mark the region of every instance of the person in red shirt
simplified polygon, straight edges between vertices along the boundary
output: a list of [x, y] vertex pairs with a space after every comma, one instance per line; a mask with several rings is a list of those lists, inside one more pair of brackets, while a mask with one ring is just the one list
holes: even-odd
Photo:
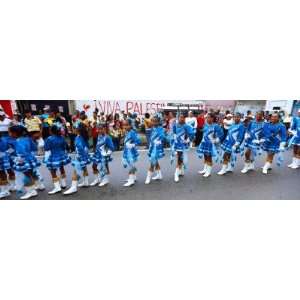
[[197, 117], [197, 129], [196, 133], [195, 146], [198, 146], [202, 140], [203, 134], [203, 128], [205, 124], [205, 112], [203, 111], [199, 113]]

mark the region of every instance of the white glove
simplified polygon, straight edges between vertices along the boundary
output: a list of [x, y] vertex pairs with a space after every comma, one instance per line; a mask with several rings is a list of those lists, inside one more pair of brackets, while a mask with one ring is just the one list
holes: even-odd
[[232, 148], [233, 151], [237, 151], [236, 150], [239, 145], [238, 141], [237, 143], [234, 144]]
[[101, 153], [103, 156], [108, 156], [112, 154], [112, 151], [111, 150], [107, 150], [106, 152], [106, 150], [102, 150]]
[[292, 135], [296, 135], [297, 133], [297, 131], [295, 130], [290, 130], [289, 128], [288, 132]]
[[40, 138], [38, 141], [38, 146], [39, 148], [43, 148], [45, 144], [43, 138]]
[[265, 139], [261, 139], [260, 138], [259, 143], [261, 143], [261, 144], [265, 142]]
[[45, 158], [44, 156], [45, 160], [48, 160], [49, 156], [50, 158], [51, 152], [52, 151], [46, 151], [45, 154]]
[[134, 148], [135, 146], [135, 144], [127, 142], [126, 145], [127, 148], [130, 149]]
[[249, 139], [251, 136], [248, 132], [245, 134], [245, 139]]
[[11, 154], [12, 152], [13, 154], [14, 150], [13, 148], [9, 148], [7, 151], [7, 153]]
[[188, 138], [184, 140], [185, 145], [186, 144], [189, 144], [190, 143], [190, 139]]
[[259, 144], [261, 142], [257, 139], [254, 139], [253, 142], [255, 144]]
[[213, 138], [213, 143], [216, 144], [220, 142], [220, 139], [219, 138], [215, 138], [214, 140]]
[[285, 149], [285, 142], [281, 142], [280, 145], [279, 151], [284, 151]]
[[161, 145], [161, 141], [157, 140], [155, 140], [154, 143], [156, 146]]

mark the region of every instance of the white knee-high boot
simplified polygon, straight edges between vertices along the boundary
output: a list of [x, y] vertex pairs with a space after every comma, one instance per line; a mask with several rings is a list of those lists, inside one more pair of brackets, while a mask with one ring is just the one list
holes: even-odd
[[64, 191], [64, 195], [67, 195], [75, 193], [78, 191], [78, 181], [76, 180], [72, 180], [72, 183], [70, 188], [65, 192]]

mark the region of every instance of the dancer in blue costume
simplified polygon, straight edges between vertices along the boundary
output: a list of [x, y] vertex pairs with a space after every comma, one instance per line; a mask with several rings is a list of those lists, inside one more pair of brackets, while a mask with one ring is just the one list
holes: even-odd
[[261, 111], [256, 113], [256, 118], [255, 120], [250, 122], [246, 130], [245, 137], [245, 163], [244, 168], [240, 172], [244, 174], [251, 170], [255, 170], [255, 164], [254, 166], [255, 159], [257, 155], [261, 155], [262, 150], [261, 145], [263, 141], [263, 128], [265, 124], [264, 119], [264, 113], [265, 112]]
[[292, 163], [287, 167], [294, 169], [298, 169], [300, 166], [300, 108], [298, 111], [298, 116], [294, 117], [292, 121], [291, 126], [289, 130], [289, 134], [292, 136], [289, 143], [288, 147], [293, 147], [293, 159]]
[[[45, 147], [45, 157], [44, 162], [49, 170], [51, 174], [54, 186], [54, 189], [48, 192], [49, 195], [54, 194], [60, 192], [62, 188], [66, 188], [66, 173], [64, 167], [70, 163], [71, 159], [67, 153], [67, 144], [65, 138], [61, 134], [61, 128], [59, 124], [53, 124], [50, 130], [51, 135], [46, 139], [44, 149]], [[61, 180], [57, 174], [57, 173], [58, 168], [60, 170]]]
[[127, 119], [124, 124], [124, 129], [125, 127], [126, 133], [124, 143], [123, 160], [122, 158], [124, 168], [129, 168], [129, 177], [127, 181], [124, 185], [125, 187], [129, 187], [135, 184], [136, 180], [136, 174], [137, 170], [135, 164], [137, 162], [139, 155], [137, 148], [137, 147], [141, 142], [140, 138], [137, 133], [133, 128], [134, 128], [133, 121], [132, 119]]
[[182, 114], [180, 114], [177, 122], [173, 124], [171, 131], [171, 164], [175, 158], [175, 154], [177, 154], [177, 163], [175, 172], [174, 177], [174, 182], [179, 182], [179, 176], [184, 176], [184, 168], [186, 168], [188, 159], [187, 157], [187, 153], [190, 147], [190, 145], [194, 138], [195, 134], [194, 129], [189, 125], [185, 123], [185, 116]]
[[98, 126], [98, 138], [96, 146], [96, 150], [92, 158], [93, 163], [92, 168], [93, 168], [93, 172], [96, 176], [95, 180], [89, 185], [94, 186], [98, 184], [101, 187], [107, 185], [109, 182], [109, 177], [110, 173], [109, 164], [112, 160], [112, 153], [114, 150], [114, 146], [111, 137], [107, 133], [107, 128], [105, 123], [100, 123]]
[[[150, 162], [150, 167], [147, 173], [147, 177], [145, 183], [146, 184], [150, 184], [151, 180], [162, 180], [162, 176], [161, 169], [159, 164], [159, 160], [165, 156], [164, 149], [164, 145], [166, 138], [165, 130], [164, 129], [161, 125], [162, 118], [160, 114], [155, 114], [153, 118], [151, 120], [152, 126], [150, 130], [149, 146], [148, 155]], [[153, 172], [156, 171], [156, 175], [152, 178]]]
[[212, 113], [208, 113], [206, 118], [206, 122], [204, 126], [203, 133], [203, 137], [201, 142], [198, 147], [197, 152], [200, 159], [204, 158], [204, 170], [197, 172], [205, 177], [209, 177], [211, 174], [213, 161], [218, 162], [219, 152], [218, 146], [224, 135], [223, 130], [216, 122], [216, 116]]
[[242, 143], [244, 138], [245, 132], [245, 127], [243, 123], [241, 121], [241, 116], [238, 112], [234, 116], [234, 122], [230, 127], [228, 131], [227, 135], [221, 146], [223, 150], [223, 163], [222, 168], [218, 173], [218, 175], [223, 175], [227, 173], [228, 172], [232, 172], [235, 165], [237, 152], [238, 153], [242, 153]]
[[33, 152], [37, 151], [36, 145], [31, 138], [26, 135], [27, 134], [26, 130], [23, 126], [17, 125], [9, 128], [9, 132], [10, 136], [15, 140], [11, 143], [14, 149], [13, 164], [13, 168], [15, 172], [16, 176], [16, 184], [17, 194], [22, 194], [24, 186], [26, 193], [19, 199], [27, 199], [39, 195], [36, 189], [35, 182], [37, 179], [35, 174], [37, 168], [41, 165], [38, 161]]
[[[74, 126], [76, 134], [75, 143], [75, 152], [76, 150], [75, 158], [72, 162], [73, 170], [72, 182], [71, 186], [63, 195], [67, 195], [75, 193], [78, 191], [78, 187], [89, 187], [89, 180], [87, 167], [91, 162], [89, 151], [89, 147], [88, 142], [89, 138], [88, 131], [86, 127], [82, 122], [77, 122]], [[82, 178], [82, 182], [78, 184], [79, 178]]]
[[266, 123], [263, 129], [264, 141], [262, 146], [264, 151], [267, 152], [267, 156], [265, 164], [263, 168], [263, 174], [267, 174], [269, 169], [271, 169], [272, 163], [276, 153], [278, 157], [277, 164], [280, 165], [283, 159], [282, 154], [285, 150], [285, 146], [287, 139], [286, 129], [284, 125], [280, 121], [279, 115], [276, 113], [272, 114], [270, 122]]
[[1, 136], [0, 139], [0, 199], [6, 197], [10, 195], [10, 191], [14, 188], [15, 176], [10, 160], [10, 157], [8, 151], [9, 147], [6, 136]]

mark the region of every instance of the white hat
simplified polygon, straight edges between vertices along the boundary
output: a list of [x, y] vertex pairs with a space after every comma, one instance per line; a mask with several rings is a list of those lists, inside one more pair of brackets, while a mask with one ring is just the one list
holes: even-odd
[[227, 114], [226, 117], [233, 117], [233, 115], [231, 114]]

